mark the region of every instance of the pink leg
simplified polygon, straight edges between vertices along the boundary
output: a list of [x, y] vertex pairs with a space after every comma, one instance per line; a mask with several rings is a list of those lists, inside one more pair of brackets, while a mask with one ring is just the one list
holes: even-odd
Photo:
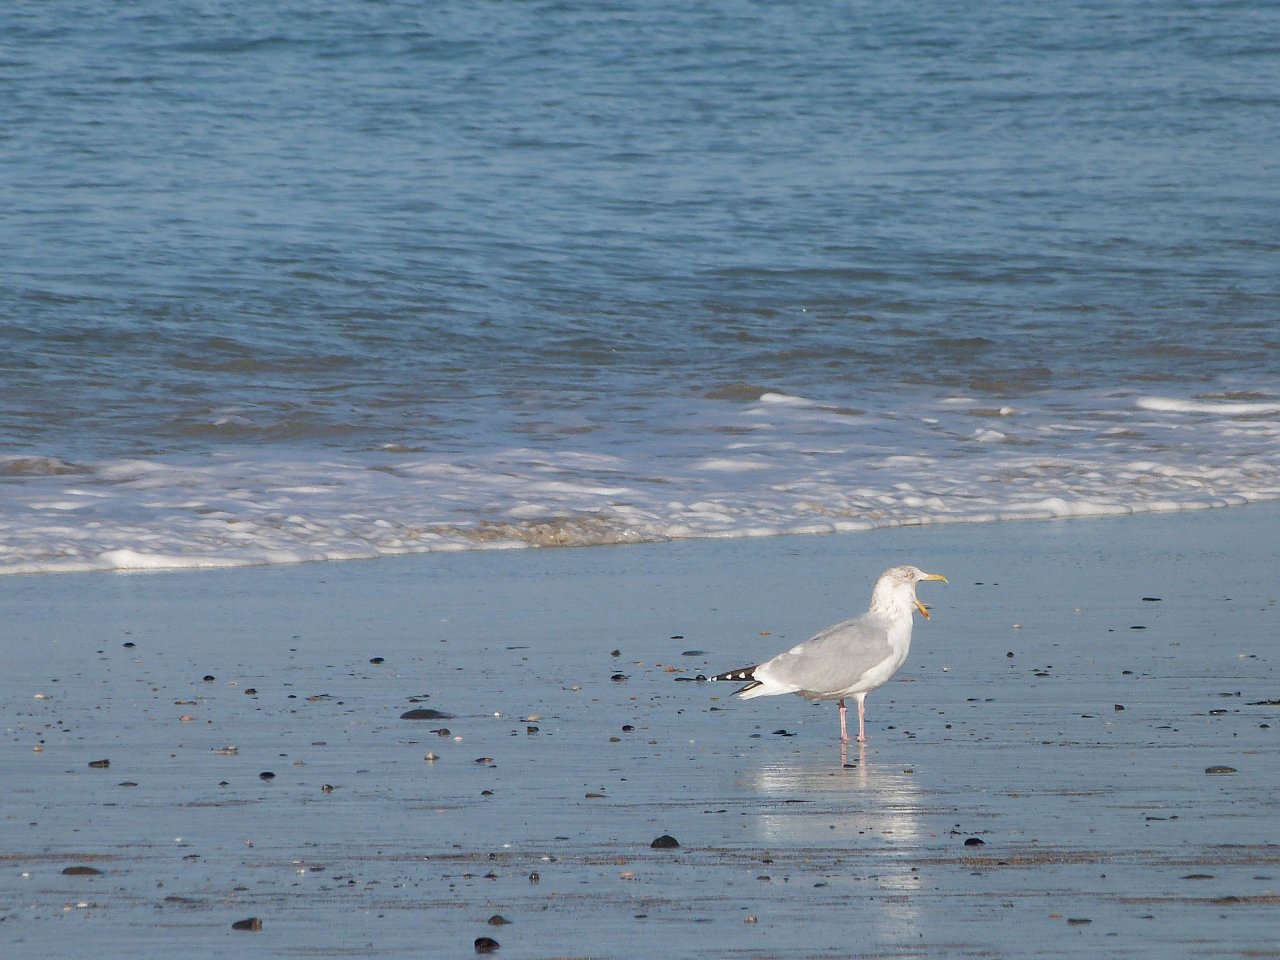
[[863, 743], [867, 742], [865, 731], [865, 713], [864, 698], [860, 696], [857, 700], [859, 727], [858, 743]]
[[841, 732], [841, 742], [845, 743], [849, 742], [846, 725], [846, 706], [844, 700], [840, 699], [838, 703]]

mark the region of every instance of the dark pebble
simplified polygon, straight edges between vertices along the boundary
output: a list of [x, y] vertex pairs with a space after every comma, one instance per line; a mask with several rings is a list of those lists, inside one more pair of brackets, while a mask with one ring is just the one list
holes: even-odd
[[627, 724], [621, 728], [623, 732], [633, 732], [635, 728], [633, 725]]
[[1114, 711], [1121, 711], [1125, 710], [1125, 706], [1122, 704], [1114, 704]]
[[88, 767], [98, 769], [104, 769], [110, 766], [110, 759], [101, 759], [99, 760], [91, 761], [88, 763]]
[[611, 676], [611, 680], [615, 682], [623, 682], [628, 680], [630, 678], [628, 676], [622, 673], [616, 673]]
[[333, 792], [334, 788], [332, 784], [326, 783], [321, 786], [322, 792], [327, 794]]
[[123, 787], [137, 787], [139, 783], [132, 781], [123, 781], [118, 784], [118, 786]]
[[474, 942], [474, 949], [476, 953], [489, 953], [499, 950], [500, 944], [491, 937], [482, 937], [476, 938]]
[[701, 650], [686, 650], [681, 653], [681, 656], [693, 657], [697, 656], [701, 656], [705, 655], [705, 652]]
[[489, 925], [499, 926], [512, 923], [500, 914], [495, 914], [489, 918], [487, 921]]
[[658, 837], [651, 842], [650, 847], [656, 849], [669, 849], [681, 847], [679, 842], [671, 835], [664, 834]]
[[133, 648], [137, 645], [132, 641], [128, 641], [121, 644], [125, 648]]
[[61, 871], [63, 875], [72, 876], [97, 876], [102, 875], [102, 871], [94, 867], [81, 865], [66, 867]]
[[274, 779], [276, 775], [270, 771], [264, 771], [259, 774], [259, 778], [264, 781], [270, 781]]
[[619, 648], [612, 650], [610, 655], [613, 657], [621, 657], [621, 652]]
[[539, 732], [539, 727], [535, 725], [527, 725], [526, 728], [526, 733], [531, 735]]
[[217, 678], [213, 675], [204, 675], [203, 680], [205, 682], [214, 682]]
[[977, 837], [969, 837], [964, 841], [964, 845], [968, 847], [975, 847], [985, 845], [985, 841]]
[[1144, 630], [1147, 628], [1143, 625], [1133, 625], [1129, 628], [1132, 630]]
[[381, 664], [385, 662], [383, 657], [378, 656], [371, 658], [369, 662], [372, 664]]
[[475, 764], [492, 764], [494, 761], [492, 757], [482, 757], [474, 759]]
[[1067, 923], [1070, 925], [1084, 925], [1091, 924], [1091, 919], [1085, 918], [1068, 918]]
[[1015, 655], [1013, 651], [1008, 651], [1006, 654], [1006, 658], [1014, 658]]
[[399, 717], [403, 720], [427, 720], [452, 719], [453, 715], [446, 712], [430, 708], [418, 708], [407, 711]]
[[1236, 768], [1222, 765], [1216, 765], [1205, 768], [1206, 775], [1231, 775], [1237, 772]]
[[1215, 879], [1213, 875], [1201, 873], [1192, 873], [1181, 877], [1182, 880], [1194, 880], [1198, 881], [1205, 880], [1210, 880]]
[[1161, 602], [1163, 598], [1148, 596], [1142, 597], [1142, 601], [1147, 602]]
[[245, 695], [256, 696], [258, 692], [256, 688], [250, 687], [244, 690]]
[[232, 930], [257, 932], [262, 930], [263, 924], [262, 919], [255, 917], [251, 917], [232, 923]]

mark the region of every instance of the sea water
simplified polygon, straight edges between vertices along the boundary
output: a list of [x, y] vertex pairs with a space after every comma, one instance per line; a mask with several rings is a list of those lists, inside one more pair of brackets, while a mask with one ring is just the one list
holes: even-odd
[[893, 525], [1201, 508], [1280, 498], [1280, 7], [1269, 1], [847, 4], [526, 2], [178, 4], [145, 1], [124, 6], [56, 2], [5, 6], [0, 25], [0, 573], [291, 562], [437, 550], [852, 530]]

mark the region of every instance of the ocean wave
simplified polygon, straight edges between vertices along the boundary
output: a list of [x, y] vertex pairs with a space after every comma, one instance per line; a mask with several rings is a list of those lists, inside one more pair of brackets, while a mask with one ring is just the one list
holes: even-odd
[[905, 525], [1038, 519], [1197, 509], [1280, 499], [1280, 423], [1260, 419], [1166, 418], [1142, 398], [1119, 404], [1105, 397], [1065, 418], [1058, 400], [1001, 411], [999, 431], [989, 429], [989, 409], [942, 401], [853, 418], [831, 416], [822, 404], [777, 402], [761, 397], [727, 415], [721, 401], [682, 414], [678, 428], [604, 439], [598, 448], [478, 445], [463, 458], [404, 445], [341, 454], [246, 447], [201, 457], [155, 457], [82, 462], [47, 456], [5, 461], [0, 486], [0, 574], [222, 566], [356, 559], [428, 551], [620, 544], [671, 539], [844, 532]]

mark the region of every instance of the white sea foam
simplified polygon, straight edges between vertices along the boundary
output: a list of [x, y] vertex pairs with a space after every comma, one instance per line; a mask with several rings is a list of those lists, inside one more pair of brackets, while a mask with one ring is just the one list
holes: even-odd
[[1161, 412], [1207, 413], [1225, 416], [1244, 416], [1280, 414], [1280, 402], [1241, 402], [1153, 397], [1142, 397], [1135, 402], [1140, 409]]
[[[232, 566], [362, 558], [422, 551], [622, 543], [693, 537], [736, 537], [860, 530], [904, 524], [1055, 518], [1228, 506], [1280, 498], [1280, 423], [1235, 407], [1097, 396], [1065, 422], [1060, 404], [1039, 409], [1025, 403], [994, 432], [986, 410], [952, 402], [833, 419], [826, 406], [794, 397], [680, 410], [680, 429], [595, 439], [599, 447], [478, 446], [460, 458], [413, 448], [338, 455], [250, 448], [200, 459], [169, 457], [78, 463], [60, 457], [0, 459], [0, 573]], [[756, 425], [749, 444], [740, 439], [747, 424]]]

